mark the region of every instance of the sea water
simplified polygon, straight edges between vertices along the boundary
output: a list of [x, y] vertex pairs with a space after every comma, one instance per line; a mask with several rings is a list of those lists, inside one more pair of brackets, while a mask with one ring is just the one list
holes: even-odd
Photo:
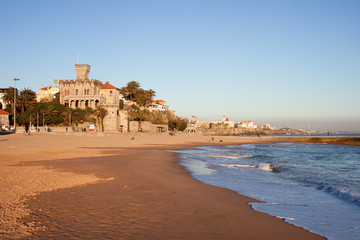
[[248, 144], [233, 146], [208, 146], [178, 151], [179, 155], [179, 163], [185, 167], [194, 177], [205, 183], [228, 188], [236, 191], [240, 194], [260, 200], [266, 203], [250, 203], [254, 209], [283, 219], [288, 222], [302, 227], [308, 230], [324, 236], [329, 239], [360, 239], [360, 146], [354, 146], [317, 144], [279, 143], [277, 144]]

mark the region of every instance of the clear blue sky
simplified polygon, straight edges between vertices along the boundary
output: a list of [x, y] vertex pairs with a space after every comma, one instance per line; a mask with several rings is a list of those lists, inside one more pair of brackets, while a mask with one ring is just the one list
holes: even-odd
[[309, 122], [312, 129], [325, 130], [360, 130], [360, 0], [290, 0], [279, 1], [204, 0], [160, 1], [156, 0], [132, 1], [24, 1], [1, 0], [0, 8], [0, 87], [13, 86], [13, 77], [22, 79], [17, 83], [20, 89], [28, 87], [36, 91], [44, 85], [52, 84], [54, 79], [76, 78], [74, 66], [77, 62], [77, 54], [80, 54], [80, 63], [91, 65], [90, 77], [103, 81], [118, 80], [112, 84], [121, 87], [131, 80], [139, 81], [144, 89], [153, 88], [157, 93], [157, 98], [165, 100], [179, 116], [188, 117], [195, 115], [202, 120], [221, 120], [223, 113], [232, 121], [252, 120], [258, 124], [269, 123], [278, 127], [308, 128]]

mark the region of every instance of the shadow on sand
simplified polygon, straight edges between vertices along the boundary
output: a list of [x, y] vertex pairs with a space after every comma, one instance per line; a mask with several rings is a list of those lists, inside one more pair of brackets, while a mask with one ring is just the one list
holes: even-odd
[[5, 135], [14, 134], [16, 132], [0, 132], [0, 135]]

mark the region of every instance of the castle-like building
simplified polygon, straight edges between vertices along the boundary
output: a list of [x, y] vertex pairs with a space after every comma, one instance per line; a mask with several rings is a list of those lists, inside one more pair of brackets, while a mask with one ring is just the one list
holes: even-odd
[[95, 109], [99, 107], [105, 108], [107, 110], [107, 114], [104, 120], [104, 128], [108, 131], [118, 131], [120, 128], [120, 123], [121, 121], [119, 111], [119, 102], [120, 94], [119, 89], [115, 87], [108, 82], [104, 84], [100, 81], [95, 79], [89, 79], [90, 65], [86, 64], [75, 64], [77, 76], [77, 80], [59, 80], [60, 103], [72, 108], [80, 108], [84, 109], [88, 107]]

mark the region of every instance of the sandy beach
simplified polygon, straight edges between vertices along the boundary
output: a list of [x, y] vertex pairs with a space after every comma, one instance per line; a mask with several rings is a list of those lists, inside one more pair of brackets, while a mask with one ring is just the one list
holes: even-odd
[[275, 138], [271, 137], [250, 138], [225, 136], [215, 136], [213, 142], [210, 136], [178, 134], [174, 137], [167, 134], [150, 135], [144, 134], [61, 134], [46, 133], [27, 136], [22, 134], [0, 135], [0, 237], [6, 239], [22, 238], [27, 239], [184, 239], [324, 239], [324, 238], [271, 216], [252, 210], [248, 203], [257, 201], [238, 194], [230, 190], [202, 183], [191, 177], [189, 173], [176, 163], [176, 154], [168, 150], [188, 148], [194, 146], [221, 144], [264, 143], [291, 141], [306, 141], [310, 139]]

